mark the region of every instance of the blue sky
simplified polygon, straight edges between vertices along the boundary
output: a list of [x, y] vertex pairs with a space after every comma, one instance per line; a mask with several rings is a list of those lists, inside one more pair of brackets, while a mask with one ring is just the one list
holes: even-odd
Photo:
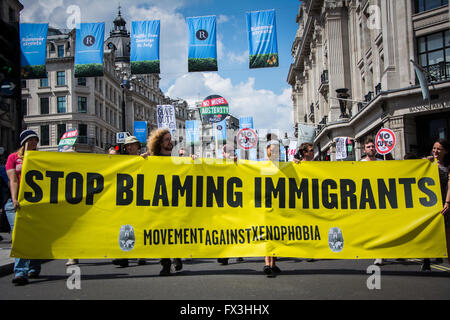
[[[182, 98], [193, 104], [211, 94], [218, 94], [224, 96], [230, 104], [230, 112], [236, 116], [253, 116], [255, 127], [262, 129], [278, 129], [282, 131], [293, 132], [291, 89], [286, 81], [289, 67], [292, 62], [291, 49], [298, 26], [295, 21], [301, 1], [295, 0], [175, 0], [121, 0], [122, 15], [127, 22], [127, 30], [131, 30], [131, 20], [161, 20], [160, 54], [161, 64], [161, 88], [165, 94], [173, 98]], [[79, 7], [81, 22], [105, 22], [107, 34], [112, 28], [112, 22], [116, 16], [119, 1], [109, 0], [22, 0], [24, 7], [21, 17], [23, 22], [49, 23], [53, 27], [65, 28], [70, 15], [66, 10], [73, 5]], [[277, 32], [280, 66], [276, 68], [248, 69], [248, 49], [247, 28], [245, 16], [246, 11], [276, 9]], [[216, 15], [217, 19], [218, 58], [219, 72], [187, 73], [187, 32], [186, 17]]]

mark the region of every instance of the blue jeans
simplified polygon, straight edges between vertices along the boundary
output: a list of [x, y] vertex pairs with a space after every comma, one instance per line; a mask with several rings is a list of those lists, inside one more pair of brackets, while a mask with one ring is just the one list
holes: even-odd
[[[39, 274], [41, 270], [41, 260], [31, 259], [16, 258], [14, 266], [15, 277], [22, 276], [27, 278], [29, 273], [33, 272], [34, 273]], [[14, 229], [15, 217], [16, 213], [14, 209], [12, 200], [10, 198], [5, 205], [4, 210], [5, 208], [6, 215], [12, 231]]]

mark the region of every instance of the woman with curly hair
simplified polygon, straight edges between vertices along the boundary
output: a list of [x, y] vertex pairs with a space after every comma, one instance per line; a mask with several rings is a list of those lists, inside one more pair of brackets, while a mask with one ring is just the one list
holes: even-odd
[[[152, 156], [172, 156], [173, 144], [171, 134], [168, 129], [158, 129], [153, 131], [147, 140], [147, 152], [141, 156], [143, 157]], [[170, 276], [171, 266], [172, 263], [170, 258], [161, 258], [160, 262], [163, 268], [160, 273], [160, 276]], [[174, 260], [174, 267], [176, 271], [180, 271], [182, 268], [182, 261], [179, 257]]]

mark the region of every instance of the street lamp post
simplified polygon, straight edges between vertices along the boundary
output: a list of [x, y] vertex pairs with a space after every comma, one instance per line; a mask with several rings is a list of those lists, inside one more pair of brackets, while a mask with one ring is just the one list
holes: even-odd
[[290, 138], [289, 140], [288, 135], [289, 134], [285, 133], [285, 137], [282, 139], [282, 143], [285, 149], [285, 158], [287, 163], [288, 161], [288, 151], [290, 143]]

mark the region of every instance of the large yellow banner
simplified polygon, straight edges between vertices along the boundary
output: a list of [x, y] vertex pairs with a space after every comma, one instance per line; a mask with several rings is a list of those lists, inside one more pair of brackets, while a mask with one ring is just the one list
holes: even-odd
[[61, 153], [30, 151], [26, 155], [22, 173], [19, 199], [21, 208], [17, 213], [13, 240], [12, 257], [51, 259], [76, 258], [208, 258], [265, 256], [327, 258], [335, 259], [443, 257], [447, 256], [441, 196], [437, 165], [425, 160], [357, 162], [304, 162], [300, 164], [242, 161], [235, 163], [223, 160], [158, 157], [143, 158], [138, 156]]

